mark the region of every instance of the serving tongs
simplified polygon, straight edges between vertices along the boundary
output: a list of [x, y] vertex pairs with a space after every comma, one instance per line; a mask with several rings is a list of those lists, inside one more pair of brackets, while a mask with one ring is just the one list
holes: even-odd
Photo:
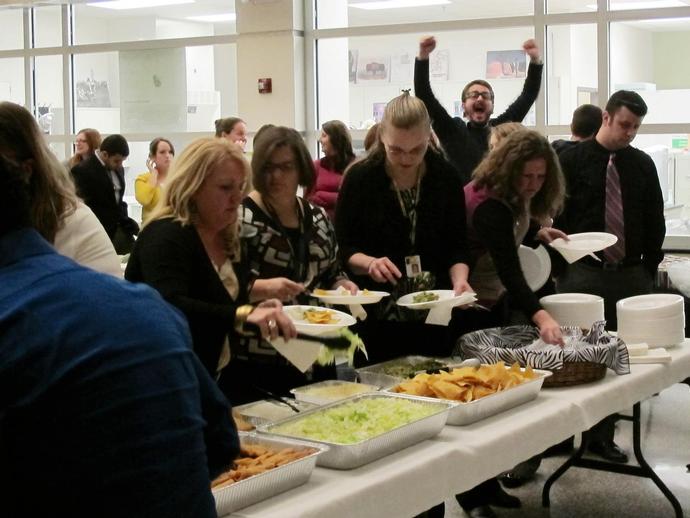
[[438, 374], [442, 371], [449, 371], [456, 368], [467, 367], [471, 367], [478, 368], [481, 364], [480, 360], [475, 358], [469, 358], [457, 364], [450, 364], [442, 367], [431, 369], [422, 370], [415, 373], [415, 375], [422, 373], [431, 374]]
[[256, 385], [252, 385], [254, 389], [271, 399], [286, 405], [295, 412], [297, 413], [301, 412], [301, 409], [297, 407], [294, 403], [290, 401], [290, 398], [284, 397], [267, 390]]
[[[320, 335], [316, 336], [298, 332], [296, 337], [296, 339], [319, 343], [330, 349], [346, 350], [350, 348], [351, 344], [351, 340], [347, 337], [340, 334], [332, 336], [326, 336]], [[261, 337], [261, 333], [259, 327], [254, 324], [246, 323], [245, 328], [249, 331], [254, 333], [256, 337]]]

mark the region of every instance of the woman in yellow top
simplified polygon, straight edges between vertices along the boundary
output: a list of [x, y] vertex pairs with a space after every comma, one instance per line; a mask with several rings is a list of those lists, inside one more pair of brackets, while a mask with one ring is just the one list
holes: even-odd
[[175, 153], [174, 147], [170, 141], [164, 138], [159, 137], [151, 141], [149, 148], [149, 155], [146, 164], [149, 171], [138, 176], [135, 181], [135, 195], [136, 199], [142, 206], [142, 221], [146, 220], [148, 216], [157, 204], [161, 194], [162, 185], [166, 179], [168, 171]]

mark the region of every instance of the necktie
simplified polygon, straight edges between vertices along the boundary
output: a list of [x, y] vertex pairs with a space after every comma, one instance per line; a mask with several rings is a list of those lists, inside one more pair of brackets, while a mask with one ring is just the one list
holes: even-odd
[[608, 262], [615, 263], [621, 261], [625, 256], [625, 236], [624, 231], [623, 208], [620, 183], [620, 176], [615, 164], [615, 154], [611, 153], [609, 159], [606, 172], [606, 185], [605, 228], [606, 232], [616, 235], [619, 238], [617, 242], [603, 251], [605, 260]]

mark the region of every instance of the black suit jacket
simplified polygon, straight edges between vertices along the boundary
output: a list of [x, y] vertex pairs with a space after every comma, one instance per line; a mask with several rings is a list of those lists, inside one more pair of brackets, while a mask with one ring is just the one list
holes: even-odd
[[194, 350], [211, 375], [215, 376], [220, 355], [225, 338], [229, 335], [231, 344], [238, 338], [234, 330], [235, 313], [237, 306], [248, 301], [247, 286], [248, 282], [246, 260], [233, 265], [241, 288], [236, 302], [230, 297], [212, 263], [194, 226], [190, 225], [185, 226], [169, 218], [152, 221], [144, 228], [135, 243], [125, 273], [125, 278], [132, 282], [143, 282], [155, 288], [167, 301], [181, 310], [187, 318], [192, 336]]
[[121, 187], [117, 201], [115, 197], [115, 192], [110, 172], [95, 155], [91, 155], [87, 160], [81, 162], [72, 168], [71, 172], [79, 195], [95, 214], [112, 240], [115, 235], [118, 225], [122, 226], [128, 230], [130, 235], [136, 233], [130, 226], [127, 210], [127, 204], [123, 200], [125, 186], [124, 173], [122, 169], [115, 171]]

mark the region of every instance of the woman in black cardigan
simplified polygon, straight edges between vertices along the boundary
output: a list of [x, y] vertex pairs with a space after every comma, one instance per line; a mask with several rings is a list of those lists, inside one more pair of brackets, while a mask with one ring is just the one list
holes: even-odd
[[421, 320], [426, 314], [403, 309], [395, 305], [396, 298], [406, 292], [414, 291], [414, 281], [406, 277], [406, 258], [419, 257], [418, 270], [431, 272], [436, 284], [426, 288], [452, 289], [458, 294], [471, 290], [467, 280], [469, 270], [462, 185], [457, 174], [441, 156], [428, 148], [431, 132], [429, 115], [421, 101], [405, 93], [390, 102], [386, 108], [375, 146], [364, 160], [356, 163], [346, 172], [336, 209], [336, 230], [341, 258], [359, 287], [392, 292], [392, 296], [383, 300], [361, 325], [360, 332], [366, 344], [370, 362], [376, 362], [407, 354], [443, 355], [451, 352], [446, 326], [425, 325]]
[[[269, 300], [255, 307], [247, 304], [247, 273], [239, 242], [239, 206], [245, 191], [250, 168], [240, 149], [223, 139], [203, 138], [192, 143], [184, 150], [171, 169], [162, 199], [136, 241], [125, 274], [127, 280], [146, 283], [157, 289], [167, 301], [180, 309], [188, 319], [195, 351], [211, 374], [217, 377], [230, 360], [233, 340], [244, 331], [247, 322], [257, 326], [264, 337], [277, 338], [280, 334], [290, 339], [296, 335], [295, 327], [283, 312], [280, 301]], [[241, 398], [229, 392], [229, 396], [235, 403]]]

